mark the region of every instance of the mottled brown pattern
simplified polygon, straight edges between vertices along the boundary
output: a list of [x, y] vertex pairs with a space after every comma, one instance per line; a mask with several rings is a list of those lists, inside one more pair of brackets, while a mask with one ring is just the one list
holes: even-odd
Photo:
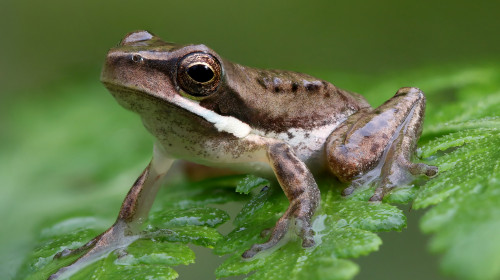
[[252, 123], [254, 127], [267, 131], [282, 132], [292, 127], [299, 128], [312, 128], [332, 123], [363, 108], [368, 108], [369, 104], [358, 95], [340, 89], [329, 83], [305, 74], [289, 71], [256, 69], [224, 61], [226, 79], [219, 91], [208, 98], [201, 101], [201, 105], [223, 115], [233, 116], [247, 123]]
[[[380, 106], [374, 112], [362, 111], [354, 115], [344, 124], [330, 135], [327, 145], [329, 167], [333, 174], [343, 181], [347, 182], [371, 170], [381, 163], [381, 186], [371, 199], [380, 201], [389, 189], [408, 180], [408, 171], [413, 175], [427, 174], [432, 176], [437, 172], [437, 168], [421, 164], [412, 164], [410, 159], [416, 147], [416, 141], [420, 137], [425, 106], [425, 97], [420, 90], [413, 88], [401, 88], [395, 96]], [[382, 158], [384, 153], [386, 158]]]
[[[343, 192], [348, 194], [355, 190], [358, 182], [370, 182], [376, 173], [378, 187], [370, 200], [381, 200], [390, 189], [407, 181], [410, 176], [422, 174], [433, 176], [438, 172], [436, 167], [410, 161], [421, 133], [426, 98], [418, 88], [401, 88], [395, 96], [376, 109], [372, 109], [362, 96], [338, 88], [330, 83], [305, 74], [289, 71], [256, 69], [228, 62], [204, 45], [179, 45], [165, 42], [147, 31], [129, 33], [118, 47], [109, 50], [102, 74], [101, 80], [121, 105], [139, 114], [145, 126], [157, 139], [153, 160], [133, 185], [124, 201], [116, 222], [112, 227], [80, 248], [61, 252], [57, 257], [88, 250], [75, 263], [83, 262], [115, 246], [126, 246], [124, 236], [137, 234], [148, 213], [163, 177], [175, 158], [215, 167], [229, 167], [264, 176], [275, 175], [290, 203], [289, 207], [273, 228], [270, 238], [266, 243], [254, 245], [242, 255], [247, 258], [275, 245], [284, 237], [292, 220], [298, 224], [303, 247], [314, 246], [312, 218], [320, 202], [320, 192], [309, 167], [318, 172], [327, 169], [342, 181], [356, 181]], [[51, 278], [52, 280], [75, 264], [60, 269]]]
[[138, 207], [140, 207], [140, 195], [142, 191], [145, 184], [146, 179], [148, 178], [150, 165], [149, 164], [142, 173], [137, 179], [129, 191], [125, 199], [122, 204], [118, 217], [120, 219], [126, 222], [131, 222], [135, 217], [136, 212]]
[[269, 145], [268, 150], [269, 161], [282, 188], [290, 202], [289, 207], [283, 216], [277, 222], [269, 239], [266, 243], [253, 245], [251, 248], [243, 253], [243, 258], [250, 258], [261, 251], [273, 247], [279, 242], [289, 229], [289, 224], [293, 219], [297, 223], [298, 221], [300, 231], [299, 234], [303, 241], [303, 247], [310, 247], [316, 245], [313, 238], [314, 234], [312, 228], [311, 219], [320, 203], [320, 192], [313, 176], [304, 163], [297, 158], [290, 147], [284, 143], [275, 143]]

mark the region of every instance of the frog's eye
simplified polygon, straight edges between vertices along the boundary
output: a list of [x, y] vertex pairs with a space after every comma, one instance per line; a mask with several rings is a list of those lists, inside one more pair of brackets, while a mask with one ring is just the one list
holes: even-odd
[[200, 53], [191, 53], [182, 58], [178, 66], [177, 78], [179, 87], [191, 97], [198, 99], [208, 96], [216, 91], [220, 85], [221, 77], [221, 66], [218, 60], [210, 54], [198, 52]]

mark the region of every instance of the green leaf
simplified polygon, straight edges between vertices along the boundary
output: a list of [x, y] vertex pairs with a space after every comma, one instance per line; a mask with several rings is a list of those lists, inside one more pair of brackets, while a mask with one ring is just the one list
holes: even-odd
[[269, 181], [265, 179], [258, 177], [254, 175], [248, 175], [239, 182], [238, 183], [236, 187], [236, 192], [244, 194], [249, 194], [251, 190], [255, 188], [260, 186], [269, 185]]
[[229, 216], [225, 211], [214, 208], [192, 208], [190, 209], [184, 209], [164, 211], [158, 211], [152, 214], [150, 219], [150, 223], [161, 228], [167, 228], [183, 226], [202, 226], [215, 227], [226, 222], [229, 218]]
[[[229, 176], [212, 178], [198, 182], [194, 182], [182, 181], [170, 186], [164, 191], [160, 192], [155, 201], [161, 201], [161, 208], [172, 209], [185, 209], [202, 207], [211, 204], [221, 204], [229, 202], [247, 200], [246, 196], [234, 192], [235, 185], [243, 179], [243, 176], [237, 175], [239, 176]], [[160, 205], [155, 206], [160, 207]]]
[[170, 267], [182, 264], [186, 265], [194, 262], [195, 256], [191, 249], [184, 245], [170, 243], [154, 242], [147, 240], [137, 240], [127, 247], [127, 249], [118, 256], [118, 252], [112, 253], [107, 256], [103, 259], [97, 261], [80, 270], [69, 279], [141, 279], [145, 278], [150, 279], [176, 279], [178, 276], [177, 272]]
[[[195, 262], [195, 253], [184, 244], [189, 243], [212, 248], [222, 236], [215, 228], [228, 220], [229, 216], [224, 210], [204, 206], [214, 201], [214, 194], [224, 194], [227, 182], [237, 182], [240, 178], [231, 177], [217, 180], [210, 180], [189, 186], [181, 183], [186, 194], [177, 196], [181, 197], [193, 191], [195, 195], [183, 200], [181, 209], [165, 207], [153, 209], [150, 219], [144, 227], [148, 229], [139, 238], [125, 248], [117, 249], [103, 258], [96, 260], [75, 272], [70, 278], [76, 279], [174, 279], [179, 276], [172, 266], [185, 265]], [[17, 279], [45, 279], [61, 267], [71, 264], [80, 254], [53, 260], [53, 256], [58, 252], [68, 248], [78, 248], [96, 236], [105, 229], [105, 223], [90, 217], [73, 217], [68, 219], [64, 218], [55, 224], [41, 230], [39, 240], [40, 244], [27, 259], [21, 272], [17, 275]], [[218, 197], [215, 201], [224, 201]], [[179, 204], [172, 203], [174, 208]], [[174, 192], [177, 188], [174, 184], [173, 188]], [[103, 228], [95, 228], [97, 224]], [[203, 192], [198, 189], [205, 187]], [[192, 209], [187, 206], [197, 206]]]
[[[249, 279], [352, 279], [360, 268], [350, 260], [377, 250], [382, 243], [376, 232], [402, 230], [407, 221], [400, 210], [388, 203], [412, 203], [413, 209], [430, 208], [421, 221], [422, 231], [433, 234], [430, 250], [442, 254], [442, 267], [447, 274], [463, 279], [498, 279], [500, 275], [500, 189], [499, 166], [500, 150], [500, 66], [464, 66], [451, 69], [426, 69], [404, 72], [374, 80], [369, 90], [363, 93], [373, 105], [381, 104], [401, 86], [418, 86], [425, 91], [427, 98], [426, 120], [418, 151], [418, 161], [439, 166], [439, 174], [433, 179], [420, 178], [411, 185], [396, 188], [380, 203], [367, 202], [374, 188], [362, 189], [347, 198], [340, 197], [341, 183], [318, 180], [322, 194], [321, 206], [314, 218], [317, 247], [303, 250], [300, 241], [292, 232], [280, 246], [246, 261], [239, 256], [256, 243], [266, 242], [267, 236], [261, 236], [262, 231], [272, 227], [288, 206], [288, 201], [280, 188], [254, 176], [228, 176], [194, 183], [176, 179], [159, 193], [142, 237], [123, 250], [117, 250], [73, 274], [72, 279], [148, 279], [173, 279], [178, 276], [174, 266], [194, 263], [194, 254], [188, 246], [196, 245], [211, 248], [219, 255], [231, 254], [216, 271], [217, 277], [249, 274]], [[60, 103], [47, 102], [41, 93], [29, 103], [2, 109], [16, 121], [12, 126], [19, 129], [7, 132], [1, 150], [6, 160], [0, 161], [0, 172], [5, 186], [16, 186], [5, 193], [17, 191], [21, 194], [17, 200], [3, 199], [3, 209], [10, 209], [14, 203], [25, 202], [24, 208], [45, 212], [48, 218], [38, 230], [37, 246], [26, 258], [15, 279], [45, 279], [60, 267], [70, 264], [77, 256], [53, 260], [54, 254], [66, 248], [76, 248], [84, 244], [109, 226], [127, 189], [150, 155], [151, 139], [135, 132], [140, 125], [137, 116], [128, 115], [109, 98], [109, 103], [99, 101], [101, 95], [108, 96], [100, 87], [76, 84], [55, 91]], [[216, 229], [230, 219], [229, 215], [215, 205], [229, 202], [242, 208], [233, 220], [233, 226], [224, 237]], [[29, 209], [7, 215], [7, 228], [16, 225], [40, 222]], [[21, 169], [24, 173], [15, 180], [5, 174]], [[64, 213], [78, 200], [78, 208], [58, 218], [58, 212]], [[97, 200], [99, 207], [88, 214], [87, 206]], [[73, 124], [88, 120], [87, 131]], [[350, 84], [360, 84], [366, 79], [353, 77]], [[20, 242], [14, 238], [19, 229], [3, 240]], [[118, 126], [135, 122], [135, 127]], [[51, 195], [40, 196], [48, 190], [53, 190]], [[32, 228], [25, 226], [23, 232], [30, 232]], [[56, 168], [60, 172], [50, 177]], [[122, 172], [131, 176], [118, 176]], [[70, 92], [66, 97], [60, 92]]]
[[313, 276], [322, 277], [317, 279], [351, 279], [358, 271], [357, 265], [345, 259], [358, 257], [378, 249], [381, 243], [380, 238], [371, 231], [399, 230], [405, 226], [406, 219], [400, 210], [393, 206], [386, 204], [350, 200], [342, 198], [335, 190], [329, 189], [322, 189], [322, 206], [317, 212], [313, 224], [317, 246], [310, 249], [301, 248], [301, 241], [297, 239], [295, 235], [289, 233], [288, 242], [270, 252], [264, 252], [249, 260], [242, 259], [240, 255], [254, 243], [266, 241], [260, 235], [261, 231], [273, 225], [287, 206], [282, 196], [275, 195], [275, 188], [266, 188], [255, 196], [243, 208], [234, 221], [236, 228], [223, 239], [218, 242], [214, 252], [218, 254], [237, 252], [222, 264], [216, 271], [217, 277], [226, 277], [249, 273], [256, 270], [248, 279], [302, 279]]
[[211, 248], [214, 247], [218, 240], [222, 237], [220, 233], [216, 230], [212, 228], [205, 227], [187, 226], [177, 228], [171, 228], [163, 230], [157, 230], [146, 235], [155, 240], [172, 242], [191, 243], [193, 244]]
[[425, 214], [421, 221], [421, 227], [424, 232], [435, 234], [431, 242], [431, 250], [443, 254], [442, 267], [446, 274], [463, 279], [499, 279], [500, 273], [500, 191], [500, 69], [485, 68], [475, 71], [465, 71], [452, 77], [461, 78], [460, 85], [454, 89], [458, 102], [447, 104], [441, 107], [439, 112], [429, 112], [429, 119], [440, 119], [423, 132], [437, 137], [420, 148], [419, 154], [431, 164], [439, 166], [439, 173], [437, 177], [427, 182], [416, 196], [413, 207], [418, 209], [436, 205]]
[[[171, 252], [167, 250], [159, 254], [144, 255], [138, 258], [132, 255], [128, 255], [118, 258], [117, 253], [112, 253], [104, 258], [85, 267], [78, 271], [78, 273], [69, 278], [73, 280], [96, 279], [142, 279], [144, 276], [147, 279], [159, 279], [164, 280], [177, 278], [178, 274], [168, 265], [181, 263], [186, 264], [194, 261], [194, 254], [187, 246], [182, 253], [178, 246]], [[182, 259], [175, 259], [178, 253], [183, 254]], [[186, 261], [188, 253], [192, 255], [192, 259]], [[143, 248], [144, 249], [151, 250], [150, 246]]]
[[427, 184], [417, 196], [414, 205], [415, 209], [438, 204], [425, 215], [421, 222], [422, 229], [426, 232], [435, 232], [436, 235], [431, 244], [432, 251], [444, 252], [443, 267], [447, 273], [467, 279], [497, 279], [500, 274], [500, 234], [500, 166], [499, 162], [500, 154], [500, 128], [483, 127], [479, 125], [475, 128], [449, 134], [429, 143], [434, 149], [425, 148], [422, 152], [432, 155], [438, 151], [447, 151], [433, 161], [441, 167], [439, 176]]

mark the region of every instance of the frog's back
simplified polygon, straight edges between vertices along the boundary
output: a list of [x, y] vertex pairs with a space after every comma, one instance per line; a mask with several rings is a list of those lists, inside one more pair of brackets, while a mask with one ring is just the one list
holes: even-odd
[[311, 130], [317, 128], [341, 123], [349, 116], [363, 108], [370, 107], [364, 98], [358, 94], [345, 91], [327, 82], [305, 74], [289, 71], [255, 69], [224, 61], [225, 75], [226, 79], [218, 93], [202, 101], [201, 105], [217, 112], [222, 115], [229, 115], [237, 118], [257, 129], [267, 132], [281, 133], [294, 129]]

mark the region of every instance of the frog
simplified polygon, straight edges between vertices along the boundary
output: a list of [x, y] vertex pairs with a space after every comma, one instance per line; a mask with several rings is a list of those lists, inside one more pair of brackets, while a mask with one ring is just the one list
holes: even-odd
[[114, 248], [126, 245], [127, 238], [138, 234], [148, 214], [157, 193], [174, 161], [180, 159], [209, 167], [226, 168], [267, 178], [273, 178], [279, 185], [289, 201], [289, 206], [273, 227], [266, 242], [255, 244], [242, 254], [243, 259], [253, 258], [260, 252], [277, 246], [291, 228], [295, 228], [304, 248], [314, 247], [315, 243], [312, 219], [320, 204], [320, 192], [315, 176], [326, 173], [343, 182], [352, 182], [342, 193], [347, 196], [364, 184], [376, 182], [377, 186], [369, 201], [380, 201], [394, 188], [420, 175], [432, 177], [438, 173], [438, 167], [410, 161], [422, 131], [426, 100], [423, 91], [414, 87], [401, 87], [391, 99], [374, 109], [360, 94], [341, 89], [331, 83], [306, 74], [290, 71], [257, 69], [230, 62], [202, 43], [185, 45], [167, 42], [150, 32], [139, 30], [127, 34], [116, 47], [108, 50], [100, 80], [120, 105], [140, 116], [145, 127], [155, 138], [152, 160], [137, 179], [124, 199], [115, 223], [107, 230], [80, 248], [59, 252], [56, 258], [85, 251], [83, 255], [72, 264], [62, 268], [50, 278], [55, 279], [66, 271]]

